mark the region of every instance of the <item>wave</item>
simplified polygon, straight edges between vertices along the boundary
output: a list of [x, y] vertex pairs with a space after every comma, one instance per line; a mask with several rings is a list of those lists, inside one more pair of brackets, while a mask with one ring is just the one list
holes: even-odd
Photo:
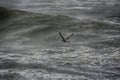
[[[98, 19], [93, 18], [79, 19], [72, 17], [61, 15], [48, 15], [35, 13], [23, 12], [25, 11], [8, 10], [6, 9], [5, 14], [7, 10], [13, 13], [11, 15], [10, 13], [10, 18], [6, 17], [7, 19], [2, 21], [1, 23], [0, 30], [1, 32], [0, 37], [0, 78], [2, 79], [9, 80], [12, 76], [13, 80], [20, 80], [18, 79], [27, 80], [39, 80], [37, 79], [45, 80], [56, 79], [54, 80], [61, 79], [73, 79], [80, 80], [89, 79], [87, 80], [94, 79], [92, 80], [100, 79], [104, 80], [105, 79], [110, 79], [112, 80], [119, 79], [119, 74], [120, 76], [119, 69], [119, 55], [120, 49], [119, 42], [120, 38], [119, 33], [120, 33], [120, 29], [119, 25], [108, 23], [102, 19], [101, 20], [97, 18]], [[66, 36], [72, 33], [76, 34], [70, 39], [70, 43], [64, 43], [62, 42], [60, 36], [59, 38], [58, 32], [62, 32], [64, 36]], [[4, 73], [2, 77], [1, 75], [2, 73]], [[7, 72], [8, 76], [5, 76]], [[106, 19], [108, 18], [103, 18]], [[15, 73], [17, 74], [12, 74]]]

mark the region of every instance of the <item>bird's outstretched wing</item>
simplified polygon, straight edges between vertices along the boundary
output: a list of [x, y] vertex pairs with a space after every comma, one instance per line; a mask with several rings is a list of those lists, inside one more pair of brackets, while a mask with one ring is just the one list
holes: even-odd
[[66, 40], [70, 39], [72, 35], [73, 37], [74, 33], [70, 34], [67, 38], [66, 36]]
[[61, 33], [60, 31], [59, 34], [60, 36], [64, 41], [65, 39]]

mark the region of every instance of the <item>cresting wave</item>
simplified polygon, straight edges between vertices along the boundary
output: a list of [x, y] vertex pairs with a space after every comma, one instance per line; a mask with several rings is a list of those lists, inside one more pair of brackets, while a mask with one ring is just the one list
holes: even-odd
[[[120, 72], [120, 45], [119, 47], [120, 41], [119, 43], [120, 37], [120, 27], [119, 25], [107, 23], [98, 19], [91, 18], [83, 20], [61, 15], [47, 15], [18, 11], [6, 10], [8, 9], [4, 10], [7, 11], [12, 14], [10, 15], [5, 15], [10, 18], [5, 20], [1, 22], [0, 33], [0, 79], [3, 80], [119, 80]], [[73, 32], [75, 35], [70, 41], [72, 42], [68, 43], [70, 44], [61, 42], [58, 32], [62, 32], [64, 36], [68, 35]]]

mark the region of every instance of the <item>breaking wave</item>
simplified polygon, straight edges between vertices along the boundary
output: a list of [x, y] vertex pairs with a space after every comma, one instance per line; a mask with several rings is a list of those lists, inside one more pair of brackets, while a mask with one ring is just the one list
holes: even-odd
[[[99, 18], [79, 19], [78, 19], [71, 17], [60, 15], [45, 15], [41, 14], [24, 12], [20, 11], [11, 11], [13, 16], [10, 16], [10, 18], [5, 20], [1, 23], [0, 31], [0, 38], [1, 36], [0, 43], [0, 79], [3, 80], [73, 80], [71, 79], [78, 80], [119, 80], [120, 72], [120, 53], [120, 41], [119, 43], [120, 37], [119, 33], [120, 35], [119, 17], [115, 18], [116, 17], [97, 19]], [[62, 32], [64, 36], [66, 36], [72, 33], [76, 34], [71, 38], [70, 43], [63, 43], [60, 38], [58, 34], [58, 32]], [[115, 21], [112, 24], [111, 21]]]

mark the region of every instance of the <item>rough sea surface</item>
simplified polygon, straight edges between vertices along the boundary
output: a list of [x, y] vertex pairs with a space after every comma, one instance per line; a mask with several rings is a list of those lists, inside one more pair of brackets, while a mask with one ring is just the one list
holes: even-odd
[[[110, 15], [90, 16], [90, 17], [87, 15], [82, 17], [78, 15], [76, 17], [73, 13], [72, 15], [73, 17], [62, 15], [53, 15], [34, 13], [6, 9], [4, 8], [0, 8], [0, 80], [120, 80], [120, 16], [116, 13], [120, 13], [118, 12], [114, 12], [117, 14], [113, 14], [113, 13], [109, 11]], [[74, 36], [71, 37], [69, 43], [66, 43], [62, 42], [58, 32], [62, 32], [64, 36], [66, 36], [74, 32]], [[79, 1], [81, 0], [77, 0], [75, 1]], [[54, 13], [57, 14], [59, 13]]]

